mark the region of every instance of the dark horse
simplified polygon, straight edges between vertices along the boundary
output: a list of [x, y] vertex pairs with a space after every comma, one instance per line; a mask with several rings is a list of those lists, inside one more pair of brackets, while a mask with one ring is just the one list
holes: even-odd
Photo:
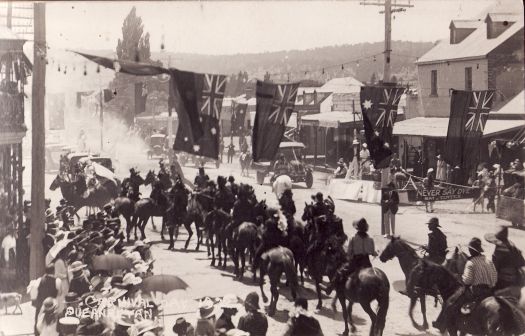
[[[258, 227], [253, 222], [243, 222], [238, 227], [233, 230], [232, 236], [230, 242], [230, 252], [235, 268], [235, 274], [238, 279], [242, 280], [244, 274], [245, 268], [246, 250], [250, 251], [251, 263], [253, 267], [253, 258], [255, 254], [255, 249], [259, 241], [260, 241]], [[256, 270], [253, 268], [253, 279], [255, 282], [256, 276]], [[240, 268], [239, 265], [239, 260], [240, 262]]]
[[[383, 263], [397, 257], [405, 277], [405, 286], [411, 271], [416, 265], [420, 259], [415, 250], [409, 246], [407, 242], [397, 237], [393, 236], [390, 241], [381, 254], [379, 258]], [[421, 292], [416, 299], [419, 297], [423, 319], [423, 325], [421, 326], [415, 324], [414, 327], [423, 330], [428, 329], [428, 323], [426, 315], [426, 308], [425, 293]]]
[[297, 221], [292, 218], [288, 220], [287, 233], [287, 245], [293, 253], [294, 257], [296, 272], [300, 272], [299, 273], [301, 280], [301, 284], [305, 285], [304, 284], [304, 269], [306, 265], [306, 247], [307, 245], [305, 231], [304, 227], [301, 222]]
[[185, 219], [183, 223], [188, 233], [188, 237], [185, 243], [185, 249], [187, 249], [192, 236], [193, 236], [193, 232], [191, 228], [191, 224], [195, 223], [196, 230], [197, 236], [197, 243], [196, 250], [198, 251], [202, 242], [202, 231], [204, 227], [204, 220], [206, 216], [213, 208], [213, 198], [201, 192], [193, 192], [190, 196], [188, 203], [187, 210], [187, 214]]
[[[359, 302], [364, 311], [368, 314], [371, 320], [370, 336], [378, 336], [382, 335], [384, 330], [389, 303], [389, 296], [390, 286], [389, 281], [385, 273], [379, 269], [374, 267], [360, 269], [354, 272], [350, 275], [343, 286], [335, 286], [336, 290], [336, 295], [342, 307], [342, 312], [345, 323], [345, 329], [342, 335], [348, 335], [349, 331], [348, 324], [349, 319], [352, 333], [357, 331], [352, 319], [352, 307], [354, 302]], [[329, 245], [327, 252], [327, 272], [332, 280], [337, 269], [347, 262], [347, 256], [342, 247]], [[378, 304], [377, 312], [373, 311], [369, 303], [376, 300]], [[348, 306], [345, 305], [348, 299]]]
[[[215, 208], [207, 214], [204, 221], [204, 225], [208, 234], [209, 248], [211, 252], [212, 259], [211, 266], [215, 266], [215, 245], [217, 245], [218, 253], [218, 265], [224, 268], [226, 267], [227, 253], [226, 241], [224, 237], [226, 225], [231, 222], [231, 216], [227, 213], [220, 209]], [[224, 255], [224, 259], [223, 259], [222, 255]]]
[[[504, 298], [497, 296], [491, 296], [486, 298], [476, 305], [470, 314], [466, 315], [459, 312], [448, 314], [448, 318], [445, 322], [449, 335], [457, 335], [458, 331], [463, 335], [467, 333], [475, 335], [508, 335], [519, 334], [516, 330], [518, 326], [511, 309]], [[411, 297], [413, 302], [417, 296], [416, 292], [430, 290], [436, 286], [445, 303], [463, 285], [460, 280], [451, 272], [441, 265], [425, 260], [420, 260], [415, 267], [411, 270], [407, 290], [415, 294]], [[414, 305], [411, 301], [410, 309], [412, 310]], [[411, 323], [416, 323], [413, 319]]]
[[277, 301], [279, 296], [278, 286], [283, 272], [286, 274], [287, 281], [290, 287], [292, 298], [295, 300], [298, 287], [296, 270], [295, 270], [293, 254], [288, 248], [282, 247], [275, 247], [264, 253], [261, 258], [260, 277], [260, 281], [259, 283], [262, 297], [264, 302], [267, 303], [268, 299], [263, 290], [264, 280], [265, 275], [268, 274], [270, 279], [271, 301], [269, 307], [268, 315], [272, 316], [275, 314]]
[[[135, 210], [134, 202], [129, 198], [125, 196], [120, 196], [115, 198], [113, 203], [113, 216], [117, 217], [121, 215], [125, 218], [126, 222], [126, 230], [127, 240], [130, 241], [130, 235], [133, 225], [132, 217], [133, 217]], [[135, 235], [135, 239], [137, 239], [136, 234]]]

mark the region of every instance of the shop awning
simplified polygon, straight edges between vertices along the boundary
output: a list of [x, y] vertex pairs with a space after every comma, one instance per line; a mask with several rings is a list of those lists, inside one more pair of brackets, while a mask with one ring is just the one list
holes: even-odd
[[[354, 117], [351, 112], [336, 111], [332, 112], [321, 113], [306, 115], [301, 117], [301, 121], [302, 125], [307, 126], [315, 126], [333, 128], [342, 128], [351, 127], [354, 122]], [[356, 124], [361, 122], [361, 121], [356, 114], [355, 119]]]
[[[446, 138], [447, 135], [449, 118], [422, 117], [418, 117], [394, 123], [393, 135], [421, 136], [426, 137]], [[523, 120], [497, 120], [489, 119], [485, 126], [483, 137], [492, 136], [502, 133], [515, 130], [522, 128], [524, 124]]]

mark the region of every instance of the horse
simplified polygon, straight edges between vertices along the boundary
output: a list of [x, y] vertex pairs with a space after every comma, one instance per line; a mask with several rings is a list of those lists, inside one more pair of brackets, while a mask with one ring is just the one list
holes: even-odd
[[[352, 319], [352, 310], [354, 302], [359, 302], [364, 311], [368, 314], [371, 320], [370, 336], [381, 336], [385, 327], [386, 317], [389, 306], [389, 296], [390, 286], [389, 281], [385, 273], [379, 269], [374, 267], [360, 269], [352, 273], [346, 280], [343, 286], [336, 286], [336, 295], [342, 307], [342, 312], [345, 323], [345, 329], [342, 335], [349, 335], [348, 323], [350, 323], [352, 334], [357, 331]], [[347, 257], [345, 252], [341, 246], [334, 248], [330, 246], [327, 251], [327, 272], [331, 279], [335, 271], [347, 261]], [[377, 312], [373, 311], [369, 303], [376, 300], [378, 304]], [[345, 304], [348, 299], [348, 305]]]
[[[230, 251], [235, 267], [234, 273], [239, 280], [243, 279], [245, 267], [246, 250], [249, 250], [252, 267], [253, 267], [253, 258], [255, 255], [255, 250], [259, 240], [259, 231], [257, 225], [251, 222], [243, 222], [237, 227], [233, 229], [232, 236], [230, 240]], [[256, 281], [256, 270], [253, 268], [253, 281]], [[239, 260], [240, 262], [240, 268], [239, 265]]]
[[[165, 215], [169, 207], [169, 202], [165, 205], [159, 205], [156, 201], [151, 198], [142, 198], [135, 203], [134, 208], [134, 216], [132, 221], [132, 225], [135, 229], [134, 234], [136, 239], [138, 239], [137, 234], [137, 226], [141, 233], [141, 239], [145, 239], [146, 237], [144, 230], [147, 223], [150, 217], [156, 217], [154, 216], [163, 217], [163, 223], [164, 221]], [[162, 239], [164, 239], [162, 233], [161, 234]]]
[[277, 177], [276, 177], [272, 185], [272, 190], [275, 194], [278, 200], [280, 199], [282, 195], [285, 190], [291, 190], [292, 188], [292, 182], [291, 178], [287, 175], [281, 175]]
[[284, 247], [275, 247], [264, 253], [261, 258], [260, 277], [259, 284], [262, 298], [264, 303], [269, 302], [263, 288], [265, 275], [268, 274], [270, 281], [271, 300], [269, 307], [268, 316], [274, 316], [279, 295], [278, 287], [283, 271], [286, 275], [286, 278], [290, 288], [292, 297], [295, 300], [298, 287], [297, 276], [294, 265], [294, 260], [292, 251]]
[[69, 204], [74, 207], [74, 214], [76, 214], [80, 208], [86, 206], [101, 209], [108, 203], [118, 196], [119, 181], [105, 180], [104, 183], [100, 183], [92, 189], [86, 189], [82, 194], [78, 193], [75, 187], [76, 183], [67, 180], [62, 176], [59, 173], [52, 182], [49, 188], [52, 191], [60, 188], [63, 198], [67, 200]]
[[303, 210], [303, 213], [301, 218], [303, 222], [306, 222], [305, 229], [305, 237], [307, 245], [313, 241], [314, 239], [315, 230], [314, 219], [314, 206], [312, 203], [308, 204], [309, 203], [305, 202], [305, 206]]
[[192, 236], [193, 236], [193, 232], [191, 229], [191, 224], [195, 222], [197, 237], [197, 243], [196, 250], [198, 251], [202, 242], [202, 230], [205, 218], [208, 212], [212, 210], [213, 198], [203, 193], [192, 193], [189, 199], [187, 209], [187, 213], [186, 217], [183, 222], [184, 225], [188, 233], [188, 237], [185, 243], [185, 249], [187, 249]]
[[[516, 332], [518, 322], [515, 318], [512, 310], [504, 298], [497, 295], [485, 298], [475, 306], [470, 314], [466, 315], [458, 312], [449, 314], [446, 324], [446, 329], [450, 335], [456, 335], [459, 330], [461, 334], [486, 335], [507, 335], [520, 334], [523, 330]], [[407, 288], [410, 292], [415, 293], [421, 290], [425, 291], [436, 287], [443, 298], [445, 302], [463, 286], [462, 282], [451, 272], [444, 266], [422, 259], [418, 263], [411, 271]]]
[[115, 198], [113, 202], [113, 216], [117, 217], [121, 215], [125, 218], [126, 222], [126, 228], [127, 240], [130, 241], [130, 235], [133, 225], [132, 216], [134, 215], [135, 209], [134, 202], [129, 198], [124, 196], [120, 196]]
[[252, 162], [252, 158], [249, 152], [242, 152], [239, 158], [241, 169], [241, 176], [250, 177], [249, 170], [251, 167]]
[[306, 242], [304, 226], [298, 221], [292, 218], [288, 220], [287, 233], [287, 247], [293, 252], [296, 272], [300, 272], [299, 273], [301, 280], [301, 284], [304, 285], [304, 269], [306, 265]]
[[454, 250], [448, 253], [444, 264], [445, 268], [446, 268], [454, 274], [458, 275], [462, 275], [466, 264], [469, 258], [465, 252], [461, 250], [459, 246], [456, 246]]
[[[405, 276], [405, 284], [407, 283], [410, 272], [420, 259], [415, 250], [411, 247], [401, 238], [392, 236], [390, 241], [382, 252], [379, 257], [380, 261], [384, 263], [396, 257], [397, 257], [402, 270]], [[425, 293], [421, 292], [418, 296], [420, 302], [423, 319], [423, 325], [421, 326], [414, 324], [414, 326], [419, 330], [424, 330], [428, 329], [428, 323], [426, 315], [426, 306]]]
[[[218, 253], [218, 265], [224, 268], [226, 267], [227, 254], [226, 241], [224, 238], [226, 225], [231, 221], [231, 216], [223, 210], [215, 208], [207, 214], [204, 221], [204, 225], [208, 233], [208, 239], [209, 243], [208, 248], [211, 249], [211, 253], [212, 259], [211, 266], [215, 266], [215, 242], [217, 243]], [[224, 254], [224, 259], [222, 259], [222, 254]]]

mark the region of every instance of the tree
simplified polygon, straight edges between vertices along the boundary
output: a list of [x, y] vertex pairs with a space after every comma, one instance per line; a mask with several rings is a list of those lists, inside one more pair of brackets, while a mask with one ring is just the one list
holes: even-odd
[[117, 56], [119, 60], [125, 60], [139, 62], [149, 62], [151, 56], [149, 38], [149, 33], [144, 34], [144, 29], [141, 18], [136, 15], [136, 9], [134, 6], [123, 22], [122, 31], [122, 39], [119, 38], [116, 51], [117, 51]]

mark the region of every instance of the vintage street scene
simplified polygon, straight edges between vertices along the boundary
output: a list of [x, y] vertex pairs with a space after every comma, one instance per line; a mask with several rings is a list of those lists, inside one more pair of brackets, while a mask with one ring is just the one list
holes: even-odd
[[0, 1], [0, 336], [320, 336], [525, 335], [525, 121], [524, 4], [518, 0], [472, 0], [214, 1]]

